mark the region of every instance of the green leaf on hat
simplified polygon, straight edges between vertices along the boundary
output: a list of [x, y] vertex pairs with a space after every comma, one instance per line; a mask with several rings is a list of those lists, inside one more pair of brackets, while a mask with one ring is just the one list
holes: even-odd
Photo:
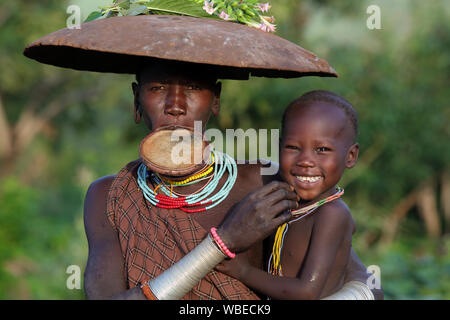
[[148, 12], [148, 8], [146, 6], [137, 4], [131, 4], [130, 8], [127, 15], [130, 16], [134, 16], [142, 14], [146, 14]]
[[261, 29], [268, 32], [274, 32], [276, 26], [273, 22], [273, 16], [270, 21], [266, 17], [261, 15], [262, 11], [266, 11], [270, 6], [268, 2], [263, 5], [269, 7], [264, 9], [258, 0], [159, 0], [114, 0], [112, 5], [103, 7], [100, 13], [95, 12], [90, 15], [86, 21], [90, 21], [98, 19], [119, 16], [154, 15], [178, 15], [202, 18], [221, 19], [248, 25], [249, 26]]
[[88, 22], [94, 20], [95, 20], [102, 17], [102, 12], [98, 11], [93, 11], [95, 12], [91, 12], [84, 22]]
[[130, 7], [130, 2], [132, 1], [128, 0], [123, 0], [119, 2], [118, 5], [121, 8], [128, 10]]
[[205, 17], [212, 18], [207, 12], [203, 10], [201, 6], [192, 1], [180, 0], [154, 0], [146, 3], [145, 4], [149, 10], [153, 13], [168, 14], [173, 14], [190, 16], [197, 17]]

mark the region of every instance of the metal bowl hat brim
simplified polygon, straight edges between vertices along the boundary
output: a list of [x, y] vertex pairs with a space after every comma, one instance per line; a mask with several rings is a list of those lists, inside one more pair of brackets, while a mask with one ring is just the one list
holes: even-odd
[[100, 72], [135, 74], [141, 65], [153, 61], [168, 60], [205, 65], [218, 75], [219, 79], [248, 79], [249, 76], [291, 78], [306, 76], [322, 76], [337, 77], [336, 71], [324, 60], [319, 58], [313, 53], [295, 44], [276, 35], [243, 25], [219, 20], [181, 16], [143, 15], [108, 18], [96, 20], [81, 24], [81, 29], [62, 29], [36, 40], [26, 47], [24, 55], [43, 63], [71, 69]]

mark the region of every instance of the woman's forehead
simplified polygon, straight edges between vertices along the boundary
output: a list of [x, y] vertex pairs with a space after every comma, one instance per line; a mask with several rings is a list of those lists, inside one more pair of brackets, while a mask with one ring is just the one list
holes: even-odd
[[167, 62], [169, 63], [157, 63], [147, 64], [140, 67], [137, 72], [137, 80], [142, 82], [147, 81], [158, 81], [163, 82], [174, 81], [178, 80], [183, 81], [212, 82], [216, 83], [217, 79], [214, 72], [206, 67], [199, 65], [184, 63]]

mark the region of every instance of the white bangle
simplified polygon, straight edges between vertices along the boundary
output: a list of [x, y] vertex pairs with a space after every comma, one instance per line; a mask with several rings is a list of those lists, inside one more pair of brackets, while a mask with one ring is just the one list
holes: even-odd
[[183, 297], [208, 273], [218, 264], [225, 259], [226, 255], [224, 255], [214, 242], [209, 233], [203, 241], [184, 257], [160, 275], [148, 282], [148, 284], [152, 292], [158, 300], [177, 300]]
[[350, 281], [345, 283], [343, 287], [337, 292], [329, 296], [322, 299], [323, 300], [375, 300], [374, 296], [368, 286], [362, 282], [358, 281]]

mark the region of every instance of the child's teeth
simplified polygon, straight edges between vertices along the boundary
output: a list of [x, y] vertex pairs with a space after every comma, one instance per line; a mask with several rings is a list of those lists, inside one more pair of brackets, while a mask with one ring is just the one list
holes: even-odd
[[297, 176], [297, 179], [304, 182], [304, 181], [311, 182], [315, 182], [319, 180], [320, 178], [320, 176], [313, 177], [301, 176]]

